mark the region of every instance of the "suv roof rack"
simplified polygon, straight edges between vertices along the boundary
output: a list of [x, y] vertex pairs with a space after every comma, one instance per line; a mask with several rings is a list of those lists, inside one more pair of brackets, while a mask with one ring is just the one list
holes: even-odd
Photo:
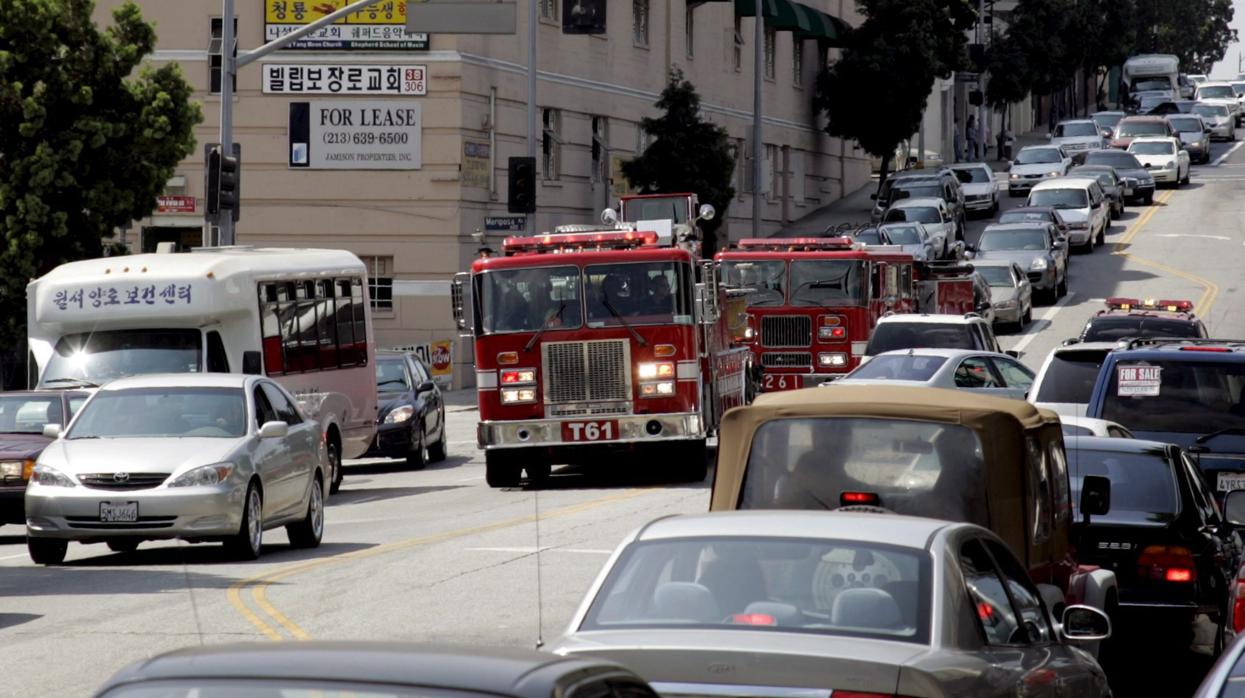
[[1184, 346], [1197, 347], [1222, 346], [1230, 346], [1236, 348], [1245, 349], [1245, 339], [1186, 338], [1172, 337], [1142, 337], [1121, 340], [1117, 345], [1117, 349], [1128, 350], [1145, 347], [1176, 344]]

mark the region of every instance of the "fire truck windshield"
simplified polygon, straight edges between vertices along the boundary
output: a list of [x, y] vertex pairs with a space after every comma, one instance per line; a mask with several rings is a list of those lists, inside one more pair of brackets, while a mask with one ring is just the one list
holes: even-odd
[[861, 263], [856, 260], [799, 260], [791, 262], [790, 301], [791, 306], [817, 306], [855, 304], [859, 303], [862, 295], [859, 270]]
[[690, 292], [690, 280], [686, 278], [686, 266], [675, 262], [652, 262], [648, 263], [623, 263], [585, 266], [587, 311], [588, 326], [592, 327], [653, 324], [692, 323]]
[[688, 206], [688, 198], [683, 196], [660, 197], [628, 199], [625, 203], [622, 213], [623, 220], [630, 221], [663, 220], [673, 220], [676, 224], [686, 223], [689, 215]]
[[740, 260], [723, 262], [721, 266], [724, 282], [727, 287], [748, 290], [747, 300], [748, 306], [781, 306], [785, 300], [786, 262], [778, 260]]
[[482, 333], [521, 332], [536, 331], [544, 327], [555, 328], [575, 328], [581, 326], [582, 316], [580, 296], [580, 269], [575, 266], [498, 270], [478, 275]]

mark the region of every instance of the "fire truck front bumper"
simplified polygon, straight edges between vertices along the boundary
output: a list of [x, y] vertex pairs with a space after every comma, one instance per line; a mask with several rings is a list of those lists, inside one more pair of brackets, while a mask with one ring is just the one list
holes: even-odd
[[544, 447], [652, 443], [704, 439], [706, 435], [700, 413], [664, 413], [640, 415], [598, 415], [579, 417], [521, 421], [481, 421], [476, 431], [480, 449]]

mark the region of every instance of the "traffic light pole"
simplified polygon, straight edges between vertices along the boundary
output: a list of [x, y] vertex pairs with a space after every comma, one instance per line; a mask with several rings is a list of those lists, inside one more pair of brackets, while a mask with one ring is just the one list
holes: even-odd
[[[528, 0], [528, 11], [527, 60], [528, 67], [527, 76], [527, 157], [536, 158], [537, 110], [536, 104], [537, 86], [537, 52], [536, 45], [538, 34], [537, 0]], [[525, 222], [525, 231], [530, 235], [537, 232], [534, 212], [527, 215]]]
[[763, 75], [765, 55], [764, 48], [764, 12], [762, 0], [753, 0], [755, 19], [754, 42], [754, 103], [753, 126], [753, 161], [752, 165], [753, 179], [753, 207], [752, 216], [753, 228], [749, 235], [756, 237], [762, 236], [762, 184], [761, 180], [763, 172], [762, 162], [763, 154]]

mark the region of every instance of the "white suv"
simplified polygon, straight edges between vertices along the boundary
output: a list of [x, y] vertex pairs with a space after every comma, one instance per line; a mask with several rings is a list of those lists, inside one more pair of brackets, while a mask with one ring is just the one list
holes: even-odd
[[863, 355], [870, 357], [888, 351], [907, 349], [940, 348], [949, 348], [996, 352], [1002, 352], [989, 321], [974, 312], [963, 315], [939, 314], [895, 314], [882, 317], [876, 325]]

